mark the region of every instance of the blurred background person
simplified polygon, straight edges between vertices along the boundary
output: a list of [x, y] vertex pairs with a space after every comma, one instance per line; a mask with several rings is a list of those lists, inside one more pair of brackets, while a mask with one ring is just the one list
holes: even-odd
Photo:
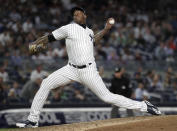
[[53, 90], [52, 89], [51, 95], [49, 97], [50, 104], [51, 102], [54, 103], [58, 103], [62, 101], [63, 100], [67, 100], [67, 97], [65, 92], [64, 91], [64, 86], [61, 87]]
[[41, 65], [37, 65], [36, 69], [31, 72], [31, 74], [30, 78], [32, 81], [36, 79], [36, 77], [43, 78], [47, 77], [49, 75], [48, 72], [47, 72], [43, 70], [43, 66]]
[[0, 75], [0, 104], [6, 104], [7, 102], [7, 93], [4, 88], [5, 88], [3, 81], [3, 79]]
[[17, 103], [21, 102], [20, 96], [22, 88], [21, 87], [18, 82], [14, 81], [11, 88], [9, 89], [8, 94], [8, 102], [11, 103]]
[[9, 81], [9, 77], [8, 72], [6, 72], [4, 67], [2, 65], [0, 68], [0, 77], [2, 77], [4, 82], [8, 82]]
[[148, 100], [148, 96], [149, 96], [148, 92], [145, 90], [144, 85], [141, 81], [139, 84], [138, 82], [138, 86], [135, 90], [133, 94], [133, 98], [136, 100], [140, 101], [144, 100]]
[[40, 87], [40, 85], [42, 81], [42, 80], [41, 76], [37, 76], [32, 80], [27, 81], [27, 83], [23, 86], [20, 97], [21, 97], [21, 98], [24, 102], [31, 103], [36, 93]]

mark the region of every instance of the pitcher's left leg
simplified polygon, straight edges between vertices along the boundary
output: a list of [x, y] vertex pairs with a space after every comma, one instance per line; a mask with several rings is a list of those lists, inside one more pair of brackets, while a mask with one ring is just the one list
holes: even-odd
[[89, 69], [83, 71], [83, 73], [80, 73], [80, 79], [81, 79], [83, 84], [86, 86], [93, 92], [102, 100], [107, 103], [109, 103], [115, 105], [119, 107], [121, 107], [129, 109], [135, 109], [139, 110], [143, 112], [146, 112], [147, 110], [147, 106], [145, 102], [143, 101], [141, 102], [132, 100], [121, 95], [114, 94], [109, 91], [106, 87], [98, 73], [95, 69], [93, 69], [89, 68]]

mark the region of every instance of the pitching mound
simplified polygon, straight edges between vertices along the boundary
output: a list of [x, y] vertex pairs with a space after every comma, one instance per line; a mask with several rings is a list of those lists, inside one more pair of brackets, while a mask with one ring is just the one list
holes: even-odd
[[61, 125], [53, 126], [43, 127], [32, 129], [18, 129], [21, 131], [176, 131], [177, 129], [177, 116], [175, 115], [168, 115], [164, 116], [152, 116], [136, 117], [126, 118], [114, 119], [97, 121], [89, 122], [78, 123]]

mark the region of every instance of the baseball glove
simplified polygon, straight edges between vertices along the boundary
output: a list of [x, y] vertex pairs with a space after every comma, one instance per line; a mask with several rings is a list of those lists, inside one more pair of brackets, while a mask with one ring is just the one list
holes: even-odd
[[47, 45], [42, 43], [38, 44], [34, 43], [30, 43], [32, 44], [29, 44], [29, 50], [30, 54], [36, 54], [40, 52], [42, 52], [46, 50], [48, 46]]

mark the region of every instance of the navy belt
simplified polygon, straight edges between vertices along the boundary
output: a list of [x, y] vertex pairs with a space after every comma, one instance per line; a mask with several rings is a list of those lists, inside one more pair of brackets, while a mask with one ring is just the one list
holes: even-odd
[[[74, 67], [78, 69], [82, 69], [87, 67], [87, 65], [82, 65], [80, 66], [69, 63], [69, 65]], [[93, 63], [88, 63], [88, 65], [91, 65]]]

